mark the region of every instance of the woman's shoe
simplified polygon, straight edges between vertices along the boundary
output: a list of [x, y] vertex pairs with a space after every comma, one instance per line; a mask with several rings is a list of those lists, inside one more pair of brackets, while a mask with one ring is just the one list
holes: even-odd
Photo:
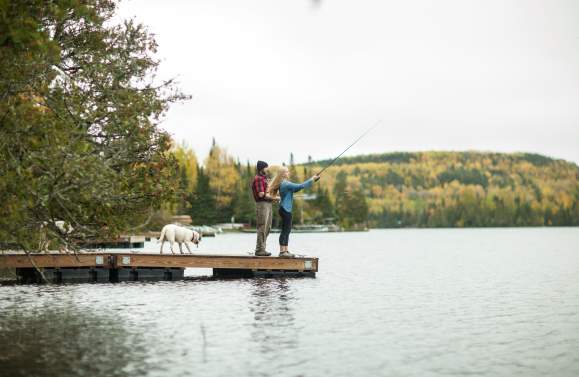
[[270, 253], [266, 251], [257, 251], [256, 253], [255, 251], [255, 256], [271, 256], [271, 253]]
[[295, 255], [290, 253], [287, 251], [282, 251], [284, 252], [280, 252], [279, 257], [286, 258], [294, 258], [295, 256]]

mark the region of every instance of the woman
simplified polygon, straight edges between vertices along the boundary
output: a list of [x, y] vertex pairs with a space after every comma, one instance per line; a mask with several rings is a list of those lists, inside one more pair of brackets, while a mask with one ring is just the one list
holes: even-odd
[[311, 178], [300, 184], [293, 183], [288, 180], [289, 176], [289, 170], [285, 167], [282, 166], [273, 180], [268, 190], [271, 197], [281, 196], [279, 212], [282, 220], [282, 227], [279, 239], [280, 249], [279, 257], [291, 258], [295, 256], [288, 251], [289, 235], [291, 231], [292, 223], [293, 194], [305, 188], [311, 187], [314, 182], [320, 179], [319, 175], [315, 175]]

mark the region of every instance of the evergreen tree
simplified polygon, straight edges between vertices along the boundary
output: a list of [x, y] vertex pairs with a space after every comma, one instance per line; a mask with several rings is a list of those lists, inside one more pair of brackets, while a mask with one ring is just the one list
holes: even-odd
[[195, 192], [191, 197], [190, 214], [194, 224], [200, 225], [207, 224], [211, 224], [215, 223], [217, 216], [217, 207], [215, 198], [215, 194], [210, 186], [209, 177], [205, 172], [203, 168], [198, 167], [197, 182]]
[[336, 215], [334, 206], [330, 197], [328, 189], [323, 187], [319, 186], [316, 200], [317, 204], [321, 211], [323, 220], [328, 219], [334, 219]]
[[343, 171], [341, 171], [337, 174], [333, 190], [335, 201], [335, 205], [336, 213], [338, 217], [338, 221], [343, 224], [347, 222], [348, 212], [348, 203], [347, 180], [347, 174]]
[[308, 214], [310, 214], [316, 222], [323, 222], [329, 219], [335, 219], [335, 209], [330, 197], [328, 190], [320, 185], [318, 185], [315, 191], [316, 197], [313, 201], [309, 202], [308, 209]]
[[348, 214], [347, 213], [348, 222], [352, 225], [361, 225], [366, 226], [368, 218], [369, 210], [365, 194], [361, 189], [357, 189], [352, 192], [347, 198], [347, 202]]
[[183, 214], [189, 212], [189, 204], [192, 193], [190, 190], [190, 185], [189, 178], [187, 172], [185, 168], [180, 166], [179, 169], [179, 190], [177, 194], [177, 214]]
[[243, 169], [238, 165], [239, 172], [241, 177], [239, 181], [233, 203], [234, 215], [237, 223], [238, 222], [253, 224], [255, 223], [255, 206], [251, 186], [252, 181], [254, 176], [253, 171], [248, 163], [245, 169]]

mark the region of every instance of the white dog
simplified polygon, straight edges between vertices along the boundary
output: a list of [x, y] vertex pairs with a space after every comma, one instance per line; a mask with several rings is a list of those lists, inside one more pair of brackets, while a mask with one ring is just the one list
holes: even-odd
[[196, 231], [173, 224], [170, 224], [163, 227], [159, 240], [158, 240], [161, 244], [160, 253], [163, 254], [163, 246], [165, 241], [169, 241], [170, 245], [171, 253], [174, 254], [173, 245], [176, 241], [178, 243], [181, 254], [183, 254], [182, 246], [183, 242], [191, 255], [192, 253], [187, 242], [191, 242], [196, 243], [197, 247], [202, 238], [200, 234]]
[[[40, 235], [39, 250], [44, 253], [48, 253], [50, 245], [50, 241], [47, 234], [47, 228], [49, 225], [49, 223], [45, 221], [40, 224]], [[61, 235], [66, 236], [70, 235], [75, 229], [68, 223], [64, 221], [60, 220], [54, 221], [54, 225], [58, 231]], [[59, 253], [65, 252], [68, 253], [68, 248], [66, 244], [59, 248]]]

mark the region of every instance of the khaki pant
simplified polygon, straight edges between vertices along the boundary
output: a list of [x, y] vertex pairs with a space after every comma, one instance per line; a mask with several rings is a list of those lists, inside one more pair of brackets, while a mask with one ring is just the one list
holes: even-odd
[[272, 213], [272, 203], [270, 202], [261, 201], [256, 203], [256, 212], [257, 234], [256, 252], [266, 252], [266, 241], [271, 229], [273, 216]]

